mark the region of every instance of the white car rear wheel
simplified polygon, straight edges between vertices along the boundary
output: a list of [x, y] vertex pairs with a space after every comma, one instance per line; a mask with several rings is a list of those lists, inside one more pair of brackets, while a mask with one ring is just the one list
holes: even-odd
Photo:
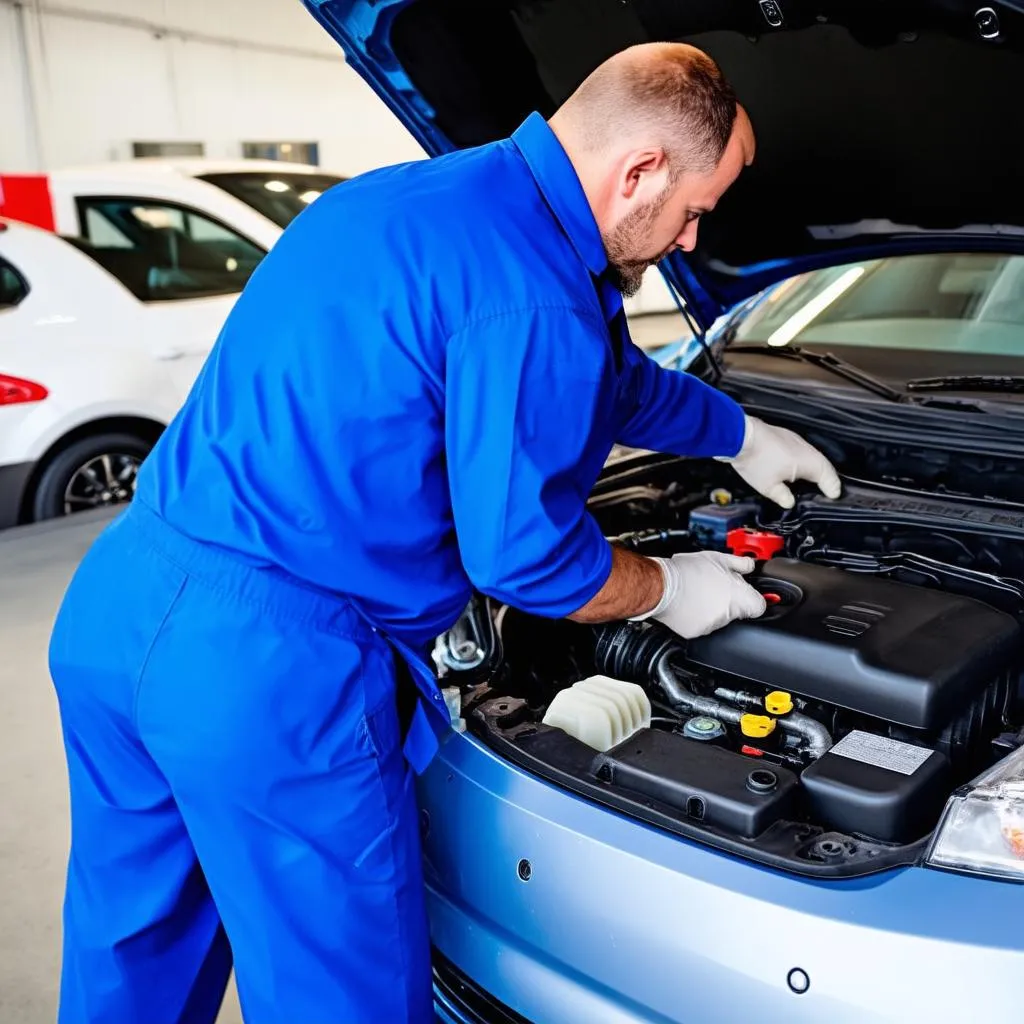
[[134, 496], [136, 472], [152, 446], [148, 441], [130, 434], [108, 433], [84, 438], [74, 443], [53, 457], [42, 473], [32, 503], [32, 521], [58, 517], [90, 509], [126, 503]]

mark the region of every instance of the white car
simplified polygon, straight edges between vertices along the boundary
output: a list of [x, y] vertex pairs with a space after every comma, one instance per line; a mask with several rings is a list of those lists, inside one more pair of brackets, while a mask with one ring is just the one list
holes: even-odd
[[117, 234], [110, 231], [112, 214], [116, 217], [119, 203], [144, 200], [148, 206], [161, 208], [169, 219], [186, 229], [189, 216], [202, 216], [268, 251], [291, 220], [326, 189], [344, 180], [343, 176], [326, 173], [314, 166], [273, 161], [157, 158], [126, 161], [53, 171], [47, 177], [53, 208], [53, 220], [57, 234], [80, 236], [104, 248], [118, 243]]
[[[106, 251], [22, 224], [0, 221], [0, 528], [131, 499], [136, 468], [183, 401], [240, 288], [265, 251], [253, 243], [212, 233], [190, 237], [146, 215], [146, 207], [139, 207], [135, 232], [123, 226], [139, 244]], [[157, 259], [172, 250], [174, 259]]]
[[246, 280], [292, 218], [324, 190], [344, 179], [306, 166], [263, 161], [142, 161], [55, 172], [48, 178], [55, 234], [7, 221], [0, 242], [0, 528], [130, 499], [136, 468], [183, 401]]

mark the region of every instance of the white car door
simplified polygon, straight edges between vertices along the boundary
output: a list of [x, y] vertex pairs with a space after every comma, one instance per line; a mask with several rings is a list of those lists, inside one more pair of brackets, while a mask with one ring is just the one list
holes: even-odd
[[145, 332], [144, 340], [154, 359], [161, 363], [172, 385], [179, 405], [184, 401], [201, 369], [237, 296], [228, 295], [193, 299], [178, 299], [147, 304], [144, 317]]
[[142, 197], [82, 196], [77, 199], [83, 237], [89, 242], [97, 259], [113, 273], [144, 303], [145, 342], [152, 356], [164, 366], [179, 403], [186, 397], [241, 289], [266, 252], [263, 248], [212, 216], [173, 202]]

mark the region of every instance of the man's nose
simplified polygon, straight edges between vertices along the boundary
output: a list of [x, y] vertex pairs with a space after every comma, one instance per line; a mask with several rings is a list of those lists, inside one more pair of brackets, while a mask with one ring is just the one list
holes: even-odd
[[675, 243], [679, 248], [686, 252], [692, 252], [696, 246], [698, 229], [696, 221], [691, 221], [685, 226], [683, 230], [676, 238]]

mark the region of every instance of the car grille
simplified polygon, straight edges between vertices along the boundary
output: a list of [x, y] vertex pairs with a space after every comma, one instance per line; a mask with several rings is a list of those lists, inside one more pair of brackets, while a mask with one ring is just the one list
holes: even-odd
[[[531, 1024], [527, 1019], [496, 999], [471, 980], [435, 949], [432, 954], [435, 998], [439, 1012], [447, 1010], [458, 1020], [472, 1022], [476, 1024]], [[445, 1015], [441, 1013], [441, 1019], [445, 1019]]]

